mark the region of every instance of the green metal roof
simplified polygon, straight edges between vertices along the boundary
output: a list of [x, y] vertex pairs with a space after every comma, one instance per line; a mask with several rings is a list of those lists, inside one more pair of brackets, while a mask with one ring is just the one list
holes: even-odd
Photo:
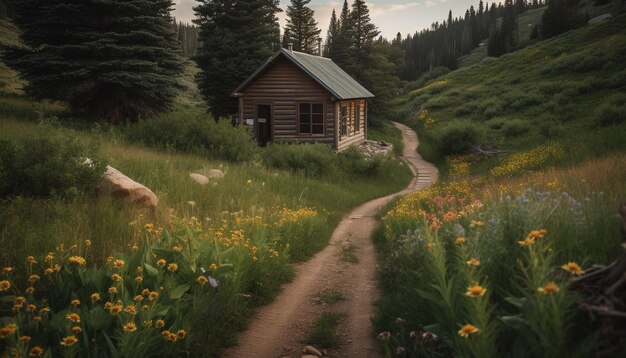
[[335, 97], [341, 100], [361, 98], [370, 98], [375, 96], [365, 88], [330, 59], [285, 49], [279, 49], [273, 56], [238, 87], [233, 94], [240, 92], [249, 84], [263, 73], [266, 68], [282, 55], [296, 65], [331, 93]]

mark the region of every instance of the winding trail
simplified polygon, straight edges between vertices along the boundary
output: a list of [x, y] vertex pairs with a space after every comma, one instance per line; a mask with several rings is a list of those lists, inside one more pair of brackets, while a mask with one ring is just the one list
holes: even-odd
[[[301, 357], [305, 340], [314, 321], [325, 311], [340, 312], [346, 314], [337, 329], [342, 341], [340, 348], [327, 350], [328, 356], [335, 357], [365, 357], [372, 358], [382, 356], [378, 348], [370, 318], [374, 312], [374, 304], [378, 299], [380, 294], [376, 284], [376, 252], [370, 236], [379, 223], [374, 217], [382, 207], [398, 196], [403, 195], [425, 188], [437, 180], [439, 172], [435, 166], [421, 158], [417, 152], [418, 139], [416, 133], [405, 125], [394, 123], [402, 132], [404, 144], [403, 158], [415, 176], [408, 187], [402, 191], [388, 196], [372, 200], [358, 207], [344, 217], [335, 230], [328, 246], [306, 262], [295, 265], [295, 280], [285, 285], [275, 301], [260, 308], [247, 329], [238, 335], [238, 345], [225, 350], [221, 356], [228, 358], [256, 358]], [[346, 300], [327, 305], [316, 303], [314, 299], [323, 290], [341, 291]], [[340, 255], [343, 249], [349, 245], [353, 246], [359, 263], [348, 263], [341, 260]]]

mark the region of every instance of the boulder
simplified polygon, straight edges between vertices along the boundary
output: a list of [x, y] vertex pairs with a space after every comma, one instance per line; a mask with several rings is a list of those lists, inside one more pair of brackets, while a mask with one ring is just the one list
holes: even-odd
[[197, 183], [201, 185], [206, 185], [209, 183], [209, 179], [205, 176], [200, 174], [194, 173], [190, 173], [189, 175], [192, 180]]
[[225, 178], [224, 177], [225, 175], [221, 170], [217, 169], [210, 169], [208, 172], [208, 178], [217, 179]]
[[111, 193], [112, 197], [132, 203], [141, 207], [153, 210], [155, 209], [159, 202], [158, 198], [150, 189], [143, 185], [136, 182], [116, 169], [108, 165], [99, 186], [100, 193], [101, 192]]

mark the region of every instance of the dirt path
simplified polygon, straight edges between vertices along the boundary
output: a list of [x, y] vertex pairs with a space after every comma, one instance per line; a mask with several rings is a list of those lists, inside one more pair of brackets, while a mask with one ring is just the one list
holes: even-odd
[[[379, 223], [374, 217], [380, 209], [398, 195], [403, 195], [423, 188], [437, 180], [438, 172], [436, 167], [422, 159], [416, 152], [418, 141], [416, 133], [404, 125], [396, 123], [396, 127], [402, 130], [404, 143], [404, 158], [415, 177], [406, 189], [398, 193], [370, 201], [356, 208], [341, 221], [335, 230], [328, 246], [307, 262], [296, 265], [295, 269], [296, 275], [294, 281], [285, 285], [282, 292], [275, 301], [268, 305], [260, 308], [246, 331], [239, 334], [238, 339], [239, 344], [224, 351], [221, 357], [254, 358], [301, 357], [304, 344], [313, 322], [325, 311], [340, 312], [345, 314], [344, 318], [337, 329], [343, 343], [338, 349], [327, 349], [328, 357], [366, 357], [370, 358], [382, 356], [378, 348], [370, 318], [374, 311], [374, 304], [380, 295], [375, 281], [376, 253], [371, 238], [371, 234]], [[322, 304], [314, 298], [323, 290], [340, 291], [345, 300], [330, 304]], [[351, 263], [341, 259], [341, 254], [347, 246], [352, 246], [358, 259], [358, 263]]]

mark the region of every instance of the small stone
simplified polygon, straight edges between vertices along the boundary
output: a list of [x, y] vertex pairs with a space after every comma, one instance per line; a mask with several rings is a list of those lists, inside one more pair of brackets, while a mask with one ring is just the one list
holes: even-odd
[[325, 349], [322, 350], [323, 356], [328, 356], [328, 351]]
[[200, 174], [194, 173], [190, 173], [189, 175], [192, 180], [198, 184], [202, 185], [206, 185], [209, 183], [209, 179], [205, 176]]
[[217, 169], [212, 169], [208, 171], [208, 177], [214, 179], [219, 179], [224, 178], [225, 175], [221, 170]]
[[301, 358], [318, 358], [319, 356], [307, 354], [308, 355], [302, 355]]
[[309, 353], [314, 355], [318, 357], [321, 357], [322, 355], [322, 353], [314, 347], [309, 345], [308, 345], [303, 349], [305, 349], [305, 353]]

